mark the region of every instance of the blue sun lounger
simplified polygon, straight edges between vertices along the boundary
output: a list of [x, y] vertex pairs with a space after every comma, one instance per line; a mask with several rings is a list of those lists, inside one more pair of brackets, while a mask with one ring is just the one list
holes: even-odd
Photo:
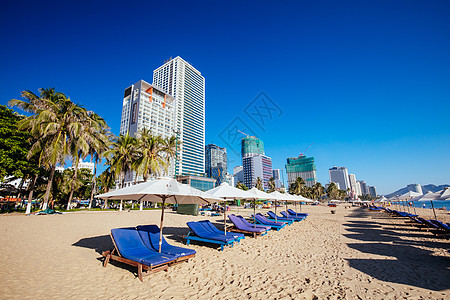
[[271, 226], [258, 224], [253, 224], [247, 221], [244, 217], [240, 215], [236, 215], [237, 218], [241, 219], [242, 223], [247, 226], [249, 226], [255, 228], [261, 228], [267, 230], [265, 231], [269, 231], [271, 230]]
[[269, 217], [268, 219], [273, 221], [276, 220], [276, 222], [284, 222], [288, 224], [289, 225], [290, 225], [295, 221], [291, 218], [288, 218], [276, 216], [274, 212], [271, 211], [267, 212], [267, 213]]
[[138, 276], [141, 281], [143, 281], [142, 274], [142, 270], [146, 270], [149, 273], [153, 273], [159, 271], [168, 269], [169, 264], [175, 263], [177, 259], [175, 256], [164, 253], [159, 253], [146, 247], [139, 235], [138, 231], [134, 228], [119, 228], [111, 230], [111, 237], [115, 247], [112, 251], [105, 251], [101, 254], [105, 257], [104, 268], [108, 264], [109, 260], [114, 260], [138, 267]]
[[211, 229], [201, 222], [187, 222], [187, 224], [190, 229], [189, 233], [183, 237], [186, 239], [186, 243], [188, 246], [191, 240], [209, 243], [215, 244], [219, 244], [221, 247], [221, 251], [223, 251], [225, 246], [229, 246], [233, 247], [234, 242], [236, 241], [234, 236], [230, 235], [219, 234], [211, 231]]
[[267, 226], [271, 226], [272, 229], [276, 229], [278, 231], [286, 226], [287, 223], [282, 222], [278, 222], [272, 221], [268, 219], [260, 213], [257, 213], [255, 216], [255, 220], [257, 224], [265, 225]]
[[449, 226], [446, 224], [438, 220], [429, 220], [429, 221], [438, 226], [441, 230], [442, 231], [447, 234], [449, 234], [450, 232], [450, 226]]
[[290, 215], [285, 212], [286, 211], [282, 211], [279, 213], [281, 213], [283, 217], [288, 218], [292, 218], [293, 220], [298, 222], [303, 220], [306, 219], [306, 216], [301, 217], [297, 216]]
[[267, 227], [259, 227], [253, 226], [253, 224], [243, 222], [242, 219], [234, 215], [230, 215], [228, 216], [230, 220], [234, 225], [234, 226], [230, 228], [231, 231], [235, 231], [243, 233], [252, 234], [255, 238], [258, 234], [262, 236], [267, 234]]
[[293, 209], [288, 209], [289, 216], [290, 215], [301, 217], [305, 216], [306, 217], [310, 215], [307, 213], [298, 213], [292, 210]]
[[[157, 225], [141, 225], [137, 226], [137, 230], [145, 246], [154, 250], [157, 252], [159, 251], [159, 244], [160, 230]], [[171, 245], [165, 240], [164, 236], [162, 236], [161, 253], [165, 253], [176, 257], [178, 262], [185, 261], [195, 256], [196, 252], [195, 250]]]
[[[207, 226], [210, 230], [211, 231], [215, 233], [225, 235], [225, 231], [221, 231], [216, 227], [208, 220], [201, 220], [203, 221], [198, 221], [205, 225], [206, 228]], [[233, 232], [227, 232], [226, 235], [228, 235], [233, 236], [238, 243], [241, 241], [239, 240], [245, 239], [245, 235], [241, 233]]]

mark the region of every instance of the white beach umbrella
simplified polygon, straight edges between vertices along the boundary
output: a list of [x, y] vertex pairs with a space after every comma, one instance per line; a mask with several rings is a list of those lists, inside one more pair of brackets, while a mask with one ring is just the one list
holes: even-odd
[[134, 185], [95, 196], [96, 198], [107, 199], [112, 199], [146, 201], [162, 203], [161, 221], [160, 230], [159, 252], [161, 252], [163, 222], [164, 214], [164, 208], [166, 203], [175, 204], [208, 204], [223, 200], [221, 199], [201, 191], [185, 184], [180, 183], [174, 179], [157, 179]]
[[442, 191], [444, 192], [442, 193], [439, 200], [450, 200], [450, 188], [446, 188]]
[[291, 199], [287, 194], [281, 193], [277, 191], [275, 191], [269, 194], [272, 195], [275, 197], [276, 197], [275, 202], [275, 221], [277, 221], [277, 201], [289, 201]]
[[[257, 199], [271, 200], [275, 200], [276, 199], [275, 196], [260, 190], [255, 187], [251, 188], [253, 189], [248, 190], [249, 193], [251, 193], [257, 197]], [[253, 216], [254, 220], [253, 219], [254, 225], [255, 227], [256, 225], [255, 217], [256, 213], [256, 198], [254, 200], [254, 212]]]
[[[240, 199], [255, 199], [258, 197], [253, 194], [247, 191], [242, 190], [231, 186], [226, 182], [223, 183], [217, 187], [204, 192], [212, 196], [222, 198], [221, 201], [227, 201], [225, 200], [229, 199], [231, 200]], [[226, 235], [226, 202], [225, 202], [224, 213], [224, 231]]]
[[408, 192], [403, 194], [395, 198], [398, 200], [409, 200], [415, 197], [422, 196], [422, 194], [420, 193], [415, 192], [411, 191]]

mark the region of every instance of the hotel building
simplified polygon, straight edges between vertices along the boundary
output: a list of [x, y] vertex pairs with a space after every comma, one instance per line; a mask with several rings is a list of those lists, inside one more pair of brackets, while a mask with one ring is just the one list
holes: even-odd
[[190, 64], [178, 56], [166, 62], [160, 67], [153, 71], [153, 85], [157, 86], [172, 96], [176, 99], [175, 130], [171, 133], [177, 135], [181, 143], [179, 152], [177, 156], [176, 171], [176, 175], [203, 175], [205, 171], [205, 80], [201, 73]]
[[330, 182], [340, 183], [339, 184], [339, 188], [342, 190], [346, 191], [351, 188], [349, 180], [349, 177], [348, 172], [346, 167], [338, 167], [334, 167], [329, 169], [329, 174]]
[[[141, 80], [125, 89], [123, 101], [122, 114], [120, 128], [120, 134], [124, 135], [128, 132], [130, 136], [137, 137], [140, 131], [145, 128], [151, 131], [152, 134], [166, 138], [174, 135], [175, 107], [175, 98], [166, 93], [161, 89], [142, 80]], [[173, 176], [174, 170], [173, 162], [171, 167], [169, 166], [167, 174], [159, 174], [166, 176]], [[127, 174], [125, 180], [127, 182], [134, 181], [134, 174]]]

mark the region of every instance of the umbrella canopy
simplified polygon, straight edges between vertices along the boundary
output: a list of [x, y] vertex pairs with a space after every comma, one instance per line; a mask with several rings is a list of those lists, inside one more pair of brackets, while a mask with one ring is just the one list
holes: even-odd
[[260, 190], [255, 187], [251, 188], [253, 189], [248, 190], [248, 192], [253, 194], [253, 195], [257, 197], [257, 199], [274, 200], [277, 198], [273, 195]]
[[162, 202], [161, 223], [160, 229], [159, 252], [161, 252], [164, 211], [165, 203], [180, 204], [207, 204], [223, 200], [214, 196], [207, 194], [188, 185], [180, 183], [174, 179], [156, 179], [106, 193], [95, 196], [96, 198], [109, 199], [132, 200], [156, 202]]
[[[273, 200], [277, 199], [272, 195], [270, 194], [260, 190], [255, 187], [251, 188], [253, 189], [248, 190], [248, 192], [254, 194], [257, 198], [258, 199]], [[253, 218], [254, 225], [256, 228], [256, 219], [255, 221], [256, 215], [256, 197], [254, 200], [254, 211]]]
[[442, 193], [438, 192], [434, 193], [430, 191], [428, 193], [424, 195], [419, 199], [417, 200], [422, 201], [438, 200], [436, 199], [440, 198], [441, 194]]
[[154, 202], [162, 202], [163, 197], [165, 199], [165, 203], [178, 204], [207, 204], [219, 201], [223, 201], [223, 199], [218, 198], [194, 188], [188, 185], [180, 183], [174, 179], [156, 179], [150, 181], [130, 186], [95, 196], [97, 198], [116, 200], [140, 200]]
[[278, 192], [279, 191], [275, 191], [269, 194], [273, 196], [277, 199], [275, 200], [282, 201], [288, 201], [292, 199], [290, 196], [290, 195]]
[[[218, 197], [223, 198], [222, 201], [227, 201], [224, 199], [257, 199], [258, 197], [251, 193], [231, 186], [226, 182], [223, 183], [217, 187], [209, 190], [205, 192], [205, 193], [215, 197]], [[224, 217], [224, 231], [226, 235], [226, 204], [225, 202]]]
[[444, 192], [441, 194], [440, 200], [450, 200], [450, 188], [446, 188], [442, 191]]
[[394, 198], [396, 200], [409, 200], [415, 197], [421, 196], [423, 194], [415, 192], [411, 191], [410, 191], [406, 193]]

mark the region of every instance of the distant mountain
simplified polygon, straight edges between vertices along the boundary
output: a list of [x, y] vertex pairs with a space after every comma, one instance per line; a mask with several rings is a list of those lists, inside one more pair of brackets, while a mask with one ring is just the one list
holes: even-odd
[[[423, 185], [422, 188], [423, 193], [425, 194], [430, 191], [432, 192], [436, 192], [442, 190], [447, 187], [450, 187], [450, 185], [446, 184], [437, 186], [433, 184], [429, 184], [427, 185]], [[406, 187], [384, 196], [387, 198], [389, 198], [397, 195], [401, 195], [406, 193], [409, 191], [407, 187]]]

